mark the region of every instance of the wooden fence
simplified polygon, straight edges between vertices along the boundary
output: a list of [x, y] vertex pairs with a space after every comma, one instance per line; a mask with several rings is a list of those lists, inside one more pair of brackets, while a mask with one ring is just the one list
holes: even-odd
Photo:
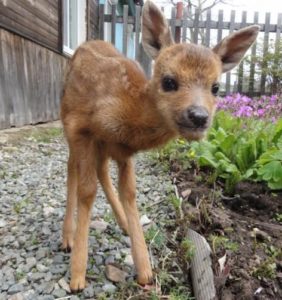
[[[190, 41], [197, 44], [200, 43], [206, 46], [213, 46], [223, 38], [234, 31], [252, 24], [256, 24], [260, 25], [260, 36], [257, 43], [253, 45], [249, 55], [249, 62], [242, 61], [238, 68], [234, 71], [222, 76], [223, 83], [221, 89], [222, 94], [228, 94], [234, 92], [238, 92], [253, 95], [265, 94], [271, 92], [267, 80], [266, 74], [258, 71], [255, 62], [255, 58], [259, 51], [264, 58], [267, 55], [269, 47], [270, 37], [272, 35], [275, 42], [275, 54], [282, 50], [279, 46], [279, 42], [281, 37], [282, 21], [282, 13], [278, 14], [277, 24], [270, 24], [271, 14], [266, 12], [264, 23], [259, 23], [259, 13], [254, 13], [252, 22], [247, 22], [247, 11], [243, 11], [240, 17], [241, 21], [236, 23], [236, 11], [232, 10], [228, 21], [224, 21], [224, 10], [219, 10], [215, 18], [214, 11], [208, 10], [203, 17], [197, 10], [192, 21], [188, 16], [188, 10], [184, 8], [181, 14], [174, 6], [171, 11], [171, 16], [168, 20], [172, 34], [177, 42], [185, 42]], [[131, 34], [134, 38], [133, 46], [135, 54], [133, 58], [137, 59], [142, 65], [149, 77], [151, 70], [151, 64], [149, 59], [144, 52], [140, 42], [140, 22], [141, 6], [135, 6], [135, 16], [128, 16], [128, 5], [123, 6], [123, 16], [116, 15], [116, 5], [111, 5], [111, 13], [105, 13], [105, 8], [104, 4], [96, 4], [94, 10], [97, 17], [92, 29], [92, 38], [106, 39], [115, 44], [117, 39], [122, 37], [116, 35], [116, 28], [117, 24], [123, 24], [122, 47], [122, 52], [127, 56], [128, 48], [128, 26], [134, 27]], [[108, 29], [108, 36], [105, 35], [105, 28], [106, 24], [110, 24], [110, 32]], [[258, 45], [262, 45], [262, 50], [258, 51]], [[94, 6], [97, 1], [94, 1]]]

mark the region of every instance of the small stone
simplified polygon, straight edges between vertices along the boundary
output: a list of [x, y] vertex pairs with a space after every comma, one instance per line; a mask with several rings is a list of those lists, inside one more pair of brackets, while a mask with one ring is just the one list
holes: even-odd
[[134, 262], [131, 254], [127, 254], [124, 260], [124, 263], [130, 266], [134, 265]]
[[50, 295], [54, 289], [54, 283], [52, 282], [47, 282], [43, 284], [42, 290], [43, 294], [45, 294]]
[[37, 270], [42, 273], [47, 272], [49, 268], [44, 265], [39, 263], [39, 264], [36, 265]]
[[37, 273], [32, 273], [31, 277], [30, 275], [30, 280], [33, 282], [37, 282], [46, 277], [44, 276], [47, 274], [43, 273], [35, 272]]
[[31, 269], [35, 267], [37, 262], [36, 259], [37, 258], [32, 257], [28, 257], [26, 260], [26, 264], [23, 269], [25, 272], [29, 272]]
[[0, 228], [2, 228], [6, 226], [7, 224], [7, 223], [4, 219], [0, 219]]
[[111, 264], [115, 262], [115, 257], [111, 255], [110, 256], [106, 258], [105, 262], [106, 266], [107, 264]]
[[94, 297], [95, 291], [94, 293], [94, 288], [91, 286], [89, 286], [83, 290], [83, 293], [84, 297], [88, 298], [86, 299]]
[[22, 292], [24, 288], [23, 285], [18, 283], [19, 284], [12, 285], [8, 290], [8, 294], [10, 295]]
[[66, 291], [63, 289], [55, 289], [52, 294], [54, 294], [52, 295], [56, 298], [61, 298], [66, 296]]
[[146, 216], [148, 215], [142, 215], [141, 219], [140, 217], [140, 222], [141, 226], [144, 226], [150, 224], [152, 221]]
[[60, 265], [52, 265], [50, 268], [50, 272], [53, 274], [62, 274], [66, 272], [67, 268], [67, 266], [62, 264]]
[[56, 255], [53, 259], [53, 263], [56, 264], [62, 264], [64, 261], [64, 257], [61, 255]]
[[95, 265], [98, 266], [102, 265], [103, 263], [103, 257], [99, 255], [96, 255], [93, 257], [95, 261]]
[[110, 283], [103, 285], [102, 290], [103, 288], [103, 291], [111, 294], [115, 292], [116, 290], [116, 286]]
[[81, 299], [77, 296], [71, 296], [70, 300], [79, 300]]
[[11, 300], [24, 300], [24, 297], [22, 293], [18, 293], [16, 294], [15, 294], [12, 296], [6, 299]]
[[257, 228], [254, 228], [252, 232], [251, 231], [251, 235], [252, 237], [256, 237], [257, 240], [263, 242], [267, 242], [271, 241], [271, 237], [265, 232]]
[[96, 221], [92, 221], [90, 224], [90, 228], [93, 229], [94, 229], [101, 233], [102, 232], [104, 232], [107, 228], [109, 224], [110, 223], [104, 222], [106, 221], [102, 221], [94, 220]]
[[105, 273], [107, 278], [113, 282], [125, 282], [125, 280], [128, 275], [127, 273], [114, 266], [109, 264], [110, 265], [106, 265]]
[[58, 281], [58, 283], [67, 293], [71, 293], [71, 291], [69, 285], [65, 280], [66, 279], [62, 278]]

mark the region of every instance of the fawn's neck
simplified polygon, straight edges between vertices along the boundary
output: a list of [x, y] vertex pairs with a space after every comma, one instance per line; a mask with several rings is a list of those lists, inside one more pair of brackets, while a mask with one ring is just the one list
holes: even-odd
[[128, 135], [127, 133], [128, 140], [127, 145], [136, 151], [140, 150], [144, 150], [160, 146], [164, 144], [176, 136], [175, 132], [169, 129], [163, 117], [159, 111], [156, 104], [156, 100], [154, 97], [154, 91], [150, 87], [149, 81], [135, 96], [133, 101], [135, 105], [132, 108], [132, 114], [128, 114], [134, 116], [128, 123]]

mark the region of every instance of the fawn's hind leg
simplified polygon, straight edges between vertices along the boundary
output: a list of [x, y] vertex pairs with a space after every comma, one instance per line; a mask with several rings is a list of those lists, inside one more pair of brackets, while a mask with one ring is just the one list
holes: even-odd
[[77, 173], [77, 197], [78, 195], [77, 204], [77, 225], [71, 257], [71, 277], [70, 288], [74, 291], [82, 290], [85, 286], [85, 279], [87, 266], [88, 250], [88, 238], [89, 228], [92, 206], [96, 195], [97, 187], [97, 178], [95, 166], [96, 166], [95, 150], [94, 141], [86, 137], [76, 141], [77, 145], [76, 153]]
[[128, 234], [128, 228], [127, 219], [125, 215], [123, 207], [121, 203], [118, 198], [118, 196], [116, 193], [110, 177], [109, 174], [109, 158], [104, 155], [100, 152], [99, 159], [97, 163], [97, 170], [98, 178], [102, 186], [108, 200], [112, 208], [116, 218], [117, 222], [122, 230], [127, 234]]
[[134, 262], [137, 271], [138, 277], [138, 282], [141, 284], [146, 284], [150, 282], [153, 276], [150, 263], [149, 256], [147, 248], [144, 237], [142, 228], [140, 224], [136, 201], [136, 186], [134, 168], [132, 159], [127, 159], [118, 162], [119, 172], [119, 191], [120, 199], [123, 205], [125, 213], [127, 217], [128, 224], [129, 234], [131, 241], [131, 249]]
[[62, 249], [66, 251], [66, 252], [70, 252], [73, 246], [74, 235], [75, 229], [75, 213], [77, 206], [77, 168], [75, 160], [70, 148], [70, 154], [68, 162], [67, 188], [67, 201], [66, 212], [64, 220], [63, 229], [63, 238]]

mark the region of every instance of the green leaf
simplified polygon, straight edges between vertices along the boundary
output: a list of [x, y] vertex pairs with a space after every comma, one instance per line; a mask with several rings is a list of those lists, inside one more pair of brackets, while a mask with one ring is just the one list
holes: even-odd
[[264, 165], [258, 170], [258, 174], [261, 175], [262, 179], [266, 181], [270, 181], [271, 180], [275, 182], [281, 180], [282, 176], [281, 177], [282, 171], [282, 162], [276, 161], [272, 161]]

